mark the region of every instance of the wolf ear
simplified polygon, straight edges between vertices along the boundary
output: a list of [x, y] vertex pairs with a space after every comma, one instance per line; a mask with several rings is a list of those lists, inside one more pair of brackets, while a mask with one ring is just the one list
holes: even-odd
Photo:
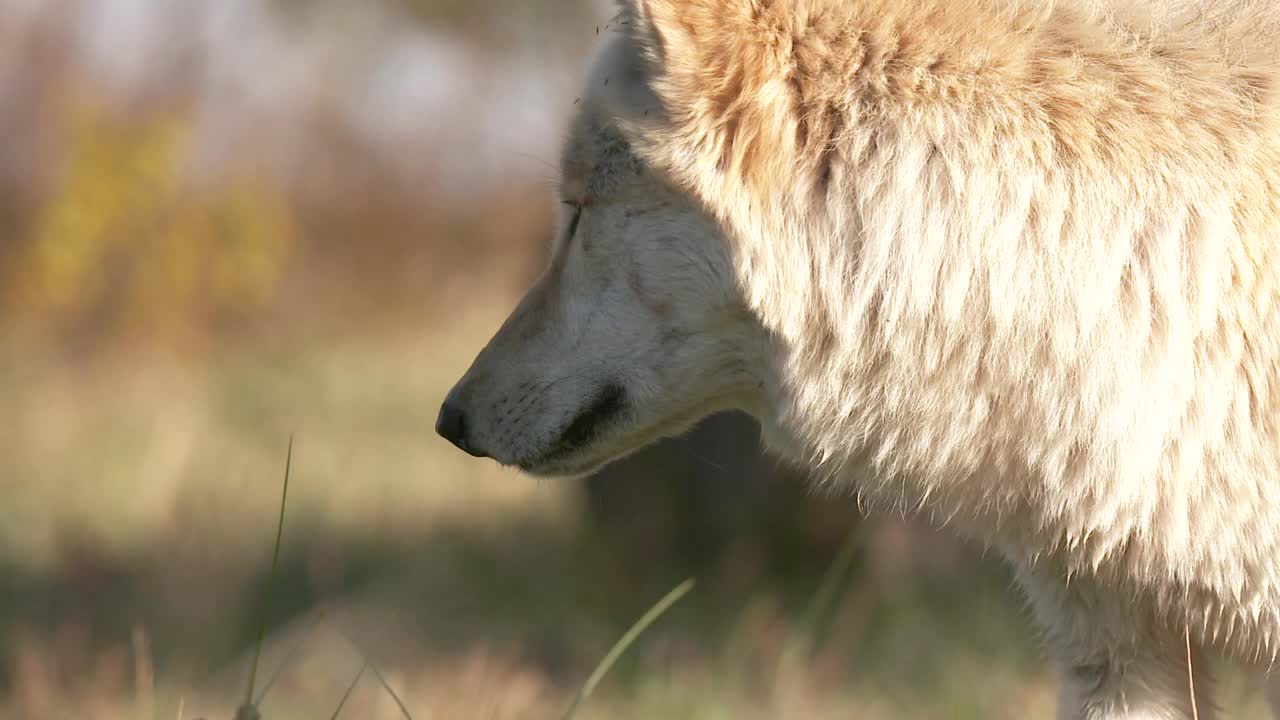
[[[668, 57], [668, 45], [676, 58], [686, 56], [691, 50], [696, 19], [703, 14], [697, 11], [709, 3], [696, 0], [686, 3], [670, 0], [618, 0], [619, 9], [618, 22], [648, 63], [659, 69], [665, 65]], [[681, 7], [685, 9], [685, 25], [681, 21]]]
[[620, 13], [609, 23], [613, 32], [594, 60], [587, 81], [590, 95], [598, 99], [609, 114], [625, 122], [655, 122], [663, 117], [662, 104], [655, 90], [655, 81], [662, 73], [663, 45], [654, 28], [644, 18], [644, 0], [619, 0]]
[[[617, 33], [598, 60], [591, 80], [597, 89], [602, 90], [608, 105], [623, 117], [638, 121], [643, 117], [651, 121], [665, 117], [664, 108], [680, 98], [668, 97], [675, 89], [669, 81], [674, 77], [686, 76], [699, 54], [698, 31], [702, 20], [711, 19], [706, 8], [719, 4], [712, 0], [618, 0], [619, 12], [612, 23]], [[733, 4], [734, 0], [724, 0], [723, 5]]]
[[[627, 90], [642, 88], [640, 103], [623, 103], [623, 110], [653, 111], [655, 102], [675, 117], [705, 106], [708, 99], [721, 106], [757, 89], [780, 70], [777, 51], [791, 42], [779, 42], [780, 36], [793, 34], [795, 18], [787, 0], [618, 0], [619, 12], [614, 22], [619, 35], [596, 65], [628, 81]], [[608, 77], [592, 78], [603, 83]]]
[[759, 18], [761, 0], [618, 0], [619, 11], [618, 20], [646, 61], [654, 70], [678, 73], [696, 68], [696, 62], [708, 52], [730, 50], [750, 32], [754, 20]]
[[[645, 158], [664, 166], [661, 156], [684, 167], [735, 171], [741, 175], [763, 173], [777, 157], [771, 159], [785, 113], [785, 94], [776, 90], [786, 79], [792, 44], [799, 35], [804, 15], [790, 0], [620, 0], [619, 33], [596, 65], [595, 88], [603, 90], [605, 103], [631, 132], [633, 143], [648, 151]], [[646, 143], [646, 137], [661, 137], [662, 143]]]

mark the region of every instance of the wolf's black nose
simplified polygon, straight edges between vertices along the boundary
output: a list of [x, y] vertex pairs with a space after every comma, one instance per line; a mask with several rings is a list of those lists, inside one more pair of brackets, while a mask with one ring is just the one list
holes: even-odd
[[466, 437], [466, 425], [463, 412], [446, 401], [442, 406], [436, 422], [436, 432], [442, 437], [460, 449], [475, 457], [486, 457], [485, 454], [474, 449], [468, 444]]

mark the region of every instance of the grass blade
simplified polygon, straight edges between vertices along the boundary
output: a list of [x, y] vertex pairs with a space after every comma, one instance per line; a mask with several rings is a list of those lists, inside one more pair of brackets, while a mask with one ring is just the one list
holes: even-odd
[[643, 631], [693, 588], [695, 583], [694, 579], [687, 579], [670, 591], [644, 614], [614, 645], [598, 665], [578, 692], [563, 716], [563, 720], [571, 720], [579, 707], [593, 692], [600, 681], [616, 661]]
[[377, 667], [377, 666], [369, 662], [369, 666], [373, 671], [383, 688], [392, 698], [407, 720], [413, 720], [412, 716], [404, 703]]
[[818, 649], [822, 628], [829, 620], [841, 588], [847, 579], [855, 556], [869, 530], [869, 523], [864, 520], [851, 530], [825, 573], [815, 594], [808, 613], [808, 636], [805, 651], [811, 653]]
[[324, 619], [324, 613], [322, 609], [309, 624], [306, 630], [301, 633], [299, 638], [289, 650], [271, 675], [263, 685], [254, 703], [260, 706], [276, 682], [283, 673], [286, 667], [290, 664], [310, 638], [311, 634]]
[[404, 703], [381, 672], [376, 664], [369, 660], [367, 656], [353, 640], [339, 627], [334, 626], [333, 630], [343, 638], [345, 642], [359, 653], [364, 662], [373, 673], [383, 688], [391, 697], [407, 720], [413, 720], [412, 716]]
[[264, 601], [254, 653], [252, 659], [245, 700], [245, 705], [253, 706], [256, 674], [264, 640], [271, 597], [277, 570], [281, 543], [290, 474], [294, 438], [291, 433], [288, 445], [282, 492], [277, 529], [271, 567], [267, 587], [264, 594]]
[[330, 719], [331, 720], [337, 720], [342, 710], [354, 689], [368, 667], [368, 661], [366, 659], [341, 698]]

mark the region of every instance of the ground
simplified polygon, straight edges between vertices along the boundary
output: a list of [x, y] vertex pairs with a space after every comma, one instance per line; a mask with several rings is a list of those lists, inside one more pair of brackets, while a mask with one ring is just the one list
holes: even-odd
[[[231, 717], [242, 696], [268, 575], [286, 449], [291, 432], [296, 440], [277, 590], [271, 595], [265, 652], [257, 681], [263, 718], [328, 718], [366, 658], [381, 672], [415, 718], [556, 718], [616, 638], [687, 570], [675, 558], [635, 573], [598, 542], [583, 518], [578, 485], [528, 478], [452, 451], [430, 431], [439, 399], [507, 308], [497, 300], [445, 322], [311, 338], [266, 338], [178, 362], [132, 354], [90, 362], [11, 341], [0, 354], [0, 454], [5, 458], [6, 506], [0, 513], [0, 546], [8, 579], [0, 596], [0, 646], [8, 662], [0, 718]], [[1054, 689], [1031, 636], [1029, 619], [997, 559], [896, 517], [869, 520], [854, 556], [854, 580], [842, 587], [829, 621], [807, 630], [822, 573], [794, 577], [708, 578], [640, 638], [578, 714], [586, 718], [1022, 718], [1051, 716]], [[347, 717], [396, 718], [400, 711], [372, 673], [365, 673], [343, 712]], [[1258, 693], [1240, 679], [1229, 684], [1229, 717], [1263, 717]], [[813, 634], [819, 641], [810, 653], [801, 643]]]

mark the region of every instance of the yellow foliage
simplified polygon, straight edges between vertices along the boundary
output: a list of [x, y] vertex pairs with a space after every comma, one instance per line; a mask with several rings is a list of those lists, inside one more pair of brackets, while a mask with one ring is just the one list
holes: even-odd
[[66, 149], [66, 163], [59, 188], [39, 210], [19, 277], [29, 311], [75, 317], [90, 313], [117, 326], [107, 330], [144, 329], [162, 332], [190, 332], [218, 313], [250, 311], [263, 306], [271, 297], [298, 234], [296, 220], [282, 194], [252, 176], [234, 178], [205, 189], [192, 187], [185, 174], [191, 124], [180, 116], [164, 116], [137, 123], [112, 122], [90, 108], [79, 106], [71, 113]]

